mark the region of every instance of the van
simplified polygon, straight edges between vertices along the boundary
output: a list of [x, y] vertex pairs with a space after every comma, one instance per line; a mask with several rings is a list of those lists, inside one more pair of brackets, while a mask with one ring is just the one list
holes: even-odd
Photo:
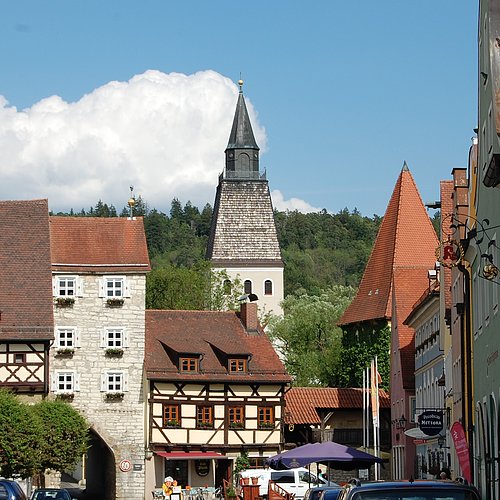
[[286, 491], [294, 494], [296, 499], [302, 499], [305, 493], [309, 488], [327, 483], [324, 479], [318, 477], [314, 474], [310, 472], [304, 467], [298, 468], [281, 470], [265, 469], [250, 469], [240, 472], [240, 477], [245, 478], [258, 477], [259, 491], [259, 496], [267, 498], [268, 492], [269, 481], [273, 481]]

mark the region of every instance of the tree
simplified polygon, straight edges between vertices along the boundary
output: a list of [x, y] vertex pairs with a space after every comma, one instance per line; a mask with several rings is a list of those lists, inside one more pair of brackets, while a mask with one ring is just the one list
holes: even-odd
[[284, 318], [273, 317], [269, 325], [269, 335], [280, 353], [288, 371], [292, 376], [296, 384], [300, 386], [337, 386], [341, 368], [340, 359], [342, 335], [341, 330], [336, 325], [341, 315], [354, 296], [354, 288], [337, 285], [328, 289], [319, 291], [318, 295], [308, 295], [304, 290], [286, 297], [282, 304], [284, 312]]
[[39, 467], [41, 453], [41, 443], [44, 438], [39, 421], [34, 416], [27, 405], [22, 404], [14, 394], [0, 389], [0, 476], [7, 477], [19, 476], [23, 478], [31, 477]]
[[38, 468], [38, 473], [43, 482], [45, 470], [52, 470], [60, 472], [73, 467], [87, 450], [88, 442], [88, 425], [85, 419], [68, 403], [61, 401], [52, 401], [44, 400], [31, 407], [33, 414], [38, 421], [43, 437], [40, 441], [41, 449], [41, 458]]

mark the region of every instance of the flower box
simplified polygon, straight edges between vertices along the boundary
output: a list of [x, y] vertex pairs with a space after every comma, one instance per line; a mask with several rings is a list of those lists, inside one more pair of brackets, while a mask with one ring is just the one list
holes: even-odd
[[230, 422], [229, 425], [230, 429], [243, 429], [244, 427], [244, 423], [239, 421], [232, 421], [234, 422]]
[[261, 422], [258, 424], [258, 428], [262, 430], [263, 429], [271, 429], [269, 430], [275, 429], [275, 423], [269, 422]]
[[124, 302], [124, 299], [122, 298], [108, 298], [106, 302], [107, 306], [110, 307], [119, 307], [123, 306]]
[[56, 400], [63, 401], [72, 401], [74, 398], [74, 393], [58, 393], [60, 394], [56, 394]]
[[214, 426], [213, 422], [206, 422], [198, 421], [197, 424], [197, 428], [202, 429], [213, 429], [214, 427]]
[[124, 393], [120, 392], [109, 392], [105, 394], [105, 399], [108, 401], [119, 401], [123, 399], [124, 397]]
[[165, 428], [180, 428], [181, 426], [180, 422], [177, 420], [173, 419], [171, 420], [167, 420], [165, 423]]
[[55, 356], [60, 357], [72, 357], [74, 353], [74, 348], [57, 348], [55, 352]]
[[105, 355], [106, 357], [115, 358], [121, 358], [123, 355], [123, 349], [121, 348], [107, 348], [105, 351]]
[[70, 307], [74, 304], [75, 300], [73, 297], [58, 297], [54, 299], [54, 302], [57, 306], [62, 307]]

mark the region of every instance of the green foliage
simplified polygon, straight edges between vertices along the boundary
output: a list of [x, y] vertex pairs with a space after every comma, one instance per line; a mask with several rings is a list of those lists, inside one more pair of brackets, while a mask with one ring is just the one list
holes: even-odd
[[229, 290], [226, 282], [230, 279], [225, 271], [211, 271], [208, 261], [203, 261], [192, 268], [178, 267], [168, 264], [163, 267], [154, 269], [147, 275], [146, 298], [146, 309], [153, 309], [213, 310], [238, 310], [238, 297], [241, 296], [243, 287], [239, 279], [231, 280]]
[[299, 386], [337, 386], [341, 375], [341, 348], [342, 336], [341, 331], [336, 325], [343, 312], [354, 296], [355, 290], [351, 287], [346, 287], [342, 285], [336, 285], [324, 290], [319, 290], [317, 295], [308, 295], [303, 289], [286, 297], [282, 304], [284, 312], [284, 318], [273, 317], [269, 325], [269, 335], [284, 360], [287, 369], [294, 379], [295, 384]]
[[41, 443], [43, 436], [39, 422], [34, 416], [29, 407], [21, 403], [16, 396], [4, 390], [0, 390], [0, 476], [7, 477], [18, 475], [24, 479], [33, 475], [38, 468], [41, 456]]
[[18, 476], [25, 478], [35, 475], [42, 475], [46, 469], [52, 469], [60, 472], [73, 466], [86, 451], [88, 434], [88, 426], [84, 419], [75, 409], [65, 402], [59, 401], [43, 401], [33, 405], [22, 404], [16, 396], [4, 390], [0, 390], [0, 451], [0, 476], [9, 477]]
[[248, 452], [246, 451], [242, 451], [235, 461], [234, 472], [234, 474], [237, 474], [245, 470], [249, 469], [251, 465], [249, 459]]
[[339, 386], [344, 387], [362, 387], [363, 374], [363, 370], [370, 365], [371, 360], [376, 356], [378, 360], [378, 370], [382, 379], [381, 388], [389, 389], [390, 373], [390, 347], [391, 335], [390, 326], [387, 321], [379, 321], [372, 324], [362, 324], [355, 326], [350, 326], [343, 331], [342, 342], [341, 376], [339, 380]]
[[32, 411], [38, 420], [44, 438], [40, 440], [41, 450], [41, 459], [38, 470], [41, 474], [47, 469], [55, 470], [60, 472], [73, 467], [87, 450], [88, 434], [88, 425], [85, 420], [72, 406], [65, 402], [44, 400], [31, 407]]

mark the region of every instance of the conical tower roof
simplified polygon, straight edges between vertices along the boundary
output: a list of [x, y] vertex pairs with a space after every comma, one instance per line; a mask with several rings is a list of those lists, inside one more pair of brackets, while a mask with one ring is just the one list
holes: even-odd
[[259, 149], [254, 136], [245, 101], [242, 90], [240, 90], [239, 94], [232, 127], [227, 147], [227, 149], [244, 148]]
[[405, 162], [397, 181], [382, 222], [356, 296], [344, 313], [339, 324], [344, 325], [378, 319], [391, 319], [392, 311], [392, 289], [396, 270], [400, 281], [405, 274], [399, 271], [408, 270], [408, 280], [412, 279], [413, 271], [420, 269], [426, 271], [433, 268], [436, 260], [435, 250], [438, 245], [438, 239], [412, 176]]

